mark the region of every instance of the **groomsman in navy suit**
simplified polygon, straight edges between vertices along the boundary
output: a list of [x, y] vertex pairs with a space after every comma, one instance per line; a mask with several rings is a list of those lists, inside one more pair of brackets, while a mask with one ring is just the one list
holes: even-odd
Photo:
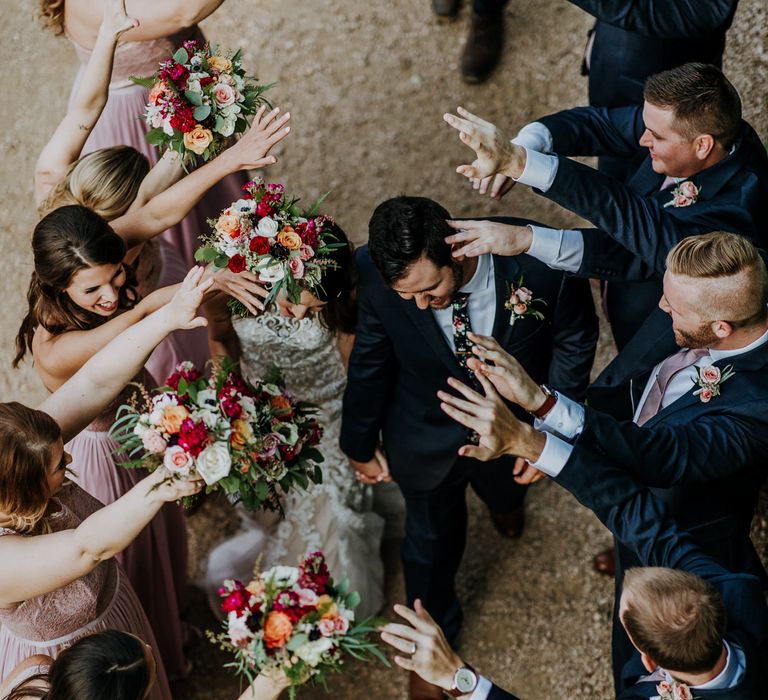
[[[595, 17], [597, 21], [590, 32], [581, 72], [588, 76], [589, 106], [610, 108], [643, 104], [643, 84], [649, 76], [691, 62], [708, 63], [721, 67], [727, 31], [732, 21], [739, 0], [670, 0], [663, 2], [652, 0], [569, 0], [574, 4]], [[625, 181], [640, 163], [631, 159], [602, 156], [598, 159], [598, 170]]]
[[[488, 507], [496, 530], [511, 538], [522, 533], [525, 487], [514, 483], [513, 460], [506, 457], [486, 465], [457, 455], [458, 448], [468, 440], [468, 432], [441, 411], [437, 393], [449, 377], [470, 381], [468, 335], [472, 330], [491, 335], [541, 382], [549, 381], [573, 398], [585, 395], [597, 337], [597, 326], [588, 283], [551, 269], [528, 256], [502, 257], [488, 255], [457, 262], [444, 238], [451, 231], [448, 212], [434, 201], [419, 197], [397, 197], [379, 205], [371, 218], [369, 245], [359, 250], [358, 321], [354, 346], [350, 357], [340, 442], [364, 484], [392, 478], [400, 485], [406, 504], [406, 532], [401, 552], [408, 600], [423, 599], [452, 642], [458, 634], [463, 616], [453, 583], [465, 548], [467, 519], [466, 490], [470, 485]], [[513, 287], [530, 302], [530, 313], [518, 317], [508, 306]], [[440, 689], [419, 684], [417, 676], [412, 676], [411, 698], [441, 698]], [[381, 439], [389, 467], [375, 454]], [[526, 413], [515, 407], [522, 418]]]
[[[476, 152], [476, 161], [457, 170], [473, 180], [498, 174], [534, 187], [537, 192], [590, 221], [598, 228], [560, 231], [538, 227], [519, 229], [516, 252], [527, 252], [548, 264], [576, 273], [608, 280], [606, 302], [608, 315], [618, 348], [623, 348], [654, 308], [662, 289], [658, 273], [669, 249], [682, 238], [715, 230], [735, 231], [768, 248], [768, 155], [754, 129], [741, 119], [741, 102], [735, 89], [715, 66], [690, 63], [647, 79], [644, 106], [613, 109], [577, 108], [546, 117], [525, 127], [511, 143], [494, 126], [460, 109], [463, 118], [445, 114], [446, 121], [460, 131], [462, 141]], [[566, 157], [608, 155], [630, 158], [645, 153], [643, 161], [627, 184]], [[625, 282], [630, 274], [641, 282]]]
[[[567, 464], [554, 479], [594, 513], [622, 544], [632, 551], [641, 565], [627, 571], [618, 608], [621, 624], [632, 642], [632, 653], [617, 675], [616, 700], [646, 700], [661, 696], [661, 683], [685, 685], [694, 698], [720, 700], [763, 700], [768, 686], [768, 609], [759, 579], [749, 574], [732, 573], [702, 550], [691, 535], [679, 528], [665, 503], [635, 479], [595, 452]], [[382, 638], [399, 652], [395, 662], [455, 696], [470, 700], [519, 700], [516, 696], [494, 684], [470, 666], [450, 648], [441, 631], [419, 602], [414, 610], [398, 605], [394, 610], [410, 624], [392, 623], [383, 628]]]
[[[486, 374], [503, 396], [542, 417], [537, 430], [525, 426], [525, 440], [504, 448], [529, 462], [519, 479], [526, 483], [543, 474], [556, 477], [566, 464], [586, 462], [593, 452], [607, 457], [649, 487], [665, 502], [681, 528], [691, 533], [706, 552], [732, 571], [749, 573], [765, 581], [767, 577], [749, 537], [750, 524], [765, 475], [768, 436], [768, 271], [756, 248], [741, 235], [717, 232], [685, 239], [669, 252], [659, 312], [653, 314], [641, 331], [589, 388], [588, 408], [539, 387], [512, 357], [500, 351], [493, 340], [477, 339], [479, 357], [496, 363], [493, 367], [472, 359], [470, 366]], [[467, 409], [466, 402], [443, 392], [444, 410], [479, 433], [481, 448], [487, 441], [482, 427], [456, 413]], [[616, 619], [614, 627], [614, 668], [618, 674], [631, 648]], [[625, 568], [640, 564], [630, 549], [618, 544], [617, 595]], [[485, 398], [453, 382], [468, 399], [478, 404], [500, 405], [494, 390]], [[462, 448], [463, 453], [481, 458], [498, 457], [496, 445], [482, 453], [476, 448]]]

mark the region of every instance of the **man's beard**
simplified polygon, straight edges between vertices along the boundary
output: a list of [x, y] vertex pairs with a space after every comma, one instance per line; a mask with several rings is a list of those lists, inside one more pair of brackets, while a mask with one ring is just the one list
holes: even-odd
[[463, 284], [463, 277], [464, 275], [462, 263], [452, 263], [453, 286], [449, 295], [446, 296], [446, 301], [440, 305], [430, 304], [431, 308], [438, 310], [445, 309], [452, 305], [456, 294]]
[[692, 349], [707, 348], [714, 344], [718, 339], [717, 335], [712, 330], [710, 324], [704, 324], [696, 330], [689, 332], [678, 330], [674, 330], [674, 334], [676, 343], [679, 347], [686, 347]]

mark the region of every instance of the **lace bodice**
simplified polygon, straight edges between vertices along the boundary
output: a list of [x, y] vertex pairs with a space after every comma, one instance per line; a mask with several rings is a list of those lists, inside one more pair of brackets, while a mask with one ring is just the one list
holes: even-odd
[[[122, 87], [132, 85], [129, 76], [135, 76], [146, 77], [152, 75], [157, 69], [160, 62], [169, 58], [181, 45], [186, 39], [197, 39], [204, 40], [202, 33], [196, 25], [170, 36], [146, 41], [120, 42], [115, 52], [110, 88]], [[92, 51], [80, 45], [69, 37], [75, 48], [79, 60], [84, 66], [88, 61]]]
[[[32, 598], [6, 608], [0, 608], [0, 624], [7, 627], [15, 636], [34, 642], [47, 642], [69, 636], [98, 617], [109, 605], [114, 595], [118, 580], [117, 565], [113, 558], [101, 563], [84, 576], [49, 593]], [[75, 528], [86, 518], [103, 506], [72, 482], [64, 486], [54, 500], [61, 506], [60, 510], [52, 515], [49, 520], [52, 531], [57, 532]], [[13, 530], [0, 528], [0, 536], [16, 534]]]

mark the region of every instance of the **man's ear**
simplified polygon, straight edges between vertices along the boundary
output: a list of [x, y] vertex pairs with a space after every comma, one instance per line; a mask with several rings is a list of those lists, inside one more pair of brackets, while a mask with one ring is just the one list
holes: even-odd
[[644, 652], [640, 652], [641, 656], [641, 661], [648, 673], [652, 673], [657, 669], [658, 665], [653, 659]]
[[713, 332], [718, 338], [723, 339], [727, 338], [732, 334], [734, 330], [732, 325], [725, 321], [715, 321], [711, 323], [711, 328]]
[[694, 152], [697, 158], [702, 161], [706, 160], [714, 148], [716, 143], [713, 137], [708, 134], [703, 134], [698, 136], [693, 140]]

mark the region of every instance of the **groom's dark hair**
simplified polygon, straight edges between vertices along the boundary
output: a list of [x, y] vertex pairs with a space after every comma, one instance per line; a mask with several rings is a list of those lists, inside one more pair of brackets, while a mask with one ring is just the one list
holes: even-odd
[[420, 197], [399, 196], [385, 201], [378, 205], [369, 221], [369, 251], [372, 260], [385, 282], [390, 285], [403, 278], [412, 264], [424, 256], [439, 267], [450, 267], [453, 263], [450, 247], [444, 239], [454, 231], [445, 222], [452, 217], [446, 209], [431, 199]]

